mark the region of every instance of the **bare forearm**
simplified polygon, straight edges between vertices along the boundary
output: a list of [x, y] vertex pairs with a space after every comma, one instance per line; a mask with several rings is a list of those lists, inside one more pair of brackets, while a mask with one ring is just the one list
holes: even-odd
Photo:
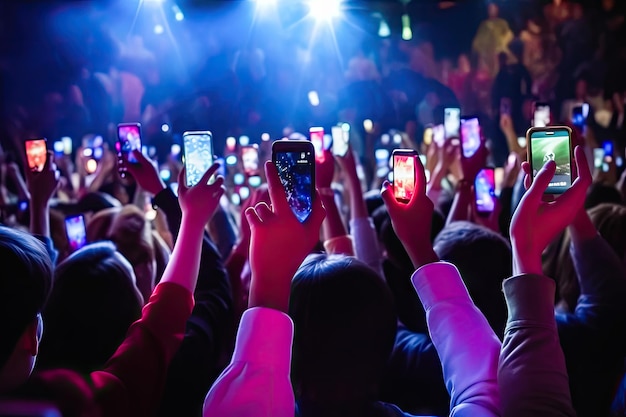
[[322, 201], [326, 210], [326, 217], [323, 223], [323, 232], [325, 241], [337, 237], [347, 235], [347, 230], [344, 224], [335, 201], [334, 195], [322, 195]]
[[461, 183], [455, 194], [451, 209], [449, 213], [446, 221], [446, 225], [447, 225], [455, 221], [468, 220], [469, 218], [469, 209], [471, 202], [472, 196], [472, 192], [471, 188], [465, 184]]
[[30, 230], [32, 234], [48, 237], [50, 237], [49, 205], [47, 199], [42, 201], [37, 198], [33, 198], [30, 202]]
[[364, 218], [369, 217], [366, 204], [364, 199], [360, 181], [355, 171], [354, 173], [349, 176], [350, 195], [351, 215], [352, 219]]
[[162, 277], [161, 282], [170, 282], [175, 283], [184, 287], [193, 293], [195, 289], [199, 269], [201, 254], [201, 247], [204, 231], [203, 225], [198, 225], [196, 219], [186, 219], [183, 217], [181, 224], [180, 231], [173, 250], [172, 255]]

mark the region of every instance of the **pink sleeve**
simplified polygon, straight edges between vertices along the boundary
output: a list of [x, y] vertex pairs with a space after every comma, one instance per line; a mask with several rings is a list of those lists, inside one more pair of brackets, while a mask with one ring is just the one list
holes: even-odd
[[134, 416], [154, 414], [159, 405], [159, 401], [164, 387], [170, 361], [180, 346], [185, 333], [187, 319], [190, 317], [193, 307], [193, 296], [186, 288], [173, 283], [162, 283], [157, 285], [148, 303], [144, 306], [141, 319], [131, 325], [125, 339], [115, 353], [107, 362], [103, 370], [92, 372], [90, 376], [96, 393], [96, 400], [102, 408], [103, 415]]
[[245, 311], [240, 322], [234, 352], [231, 362], [210, 389], [205, 400], [203, 414], [207, 417], [217, 416], [224, 417], [293, 417], [295, 412], [295, 401], [290, 379], [291, 352], [293, 337], [293, 323], [288, 315], [273, 309], [257, 307]]
[[426, 312], [429, 332], [442, 364], [443, 374], [447, 389], [451, 397], [451, 409], [450, 416], [485, 416], [499, 416], [500, 404], [497, 380], [498, 359], [500, 351], [500, 342], [483, 315], [474, 304], [455, 266], [444, 261], [425, 265], [413, 274], [412, 281]]

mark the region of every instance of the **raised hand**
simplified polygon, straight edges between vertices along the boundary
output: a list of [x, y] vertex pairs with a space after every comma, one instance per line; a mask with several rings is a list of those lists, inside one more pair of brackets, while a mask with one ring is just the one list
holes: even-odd
[[291, 281], [301, 263], [314, 247], [319, 239], [320, 228], [325, 216], [325, 211], [318, 192], [315, 196], [311, 213], [305, 222], [300, 223], [288, 203], [286, 195], [275, 166], [270, 162], [266, 162], [265, 167], [271, 206], [262, 201], [254, 207], [246, 208], [245, 215], [251, 227], [250, 264], [252, 275], [249, 303], [249, 307], [262, 306], [288, 312], [288, 306]]
[[142, 188], [153, 195], [157, 194], [167, 186], [165, 184], [161, 178], [156, 165], [152, 160], [147, 157], [140, 151], [135, 149], [132, 152], [133, 157], [139, 162], [135, 163], [130, 163], [124, 158], [120, 158], [118, 163], [129, 172], [138, 184]]
[[52, 151], [48, 151], [46, 161], [41, 172], [26, 170], [26, 179], [28, 188], [31, 198], [31, 205], [47, 205], [59, 186], [60, 175], [54, 161], [54, 155]]
[[322, 156], [321, 158], [315, 157], [316, 173], [315, 177], [316, 183], [316, 187], [319, 189], [327, 189], [331, 187], [332, 181], [334, 177], [335, 167], [335, 159], [332, 153], [328, 150], [323, 150]]
[[225, 191], [224, 182], [224, 177], [218, 176], [213, 182], [209, 184], [209, 180], [217, 171], [219, 167], [219, 163], [214, 163], [203, 176], [199, 183], [189, 188], [185, 185], [185, 167], [180, 173], [178, 179], [179, 186], [178, 191], [179, 202], [183, 216], [183, 221], [187, 223], [191, 222], [200, 225], [203, 229], [217, 209], [221, 198]]
[[531, 273], [542, 275], [541, 255], [546, 246], [573, 221], [580, 208], [584, 205], [587, 190], [592, 181], [591, 175], [582, 146], [576, 146], [575, 151], [575, 158], [578, 176], [569, 189], [553, 201], [544, 201], [544, 193], [553, 177], [556, 169], [554, 161], [547, 162], [530, 184], [530, 166], [528, 162], [521, 164], [525, 174], [525, 185], [528, 190], [521, 200], [513, 216], [510, 228], [510, 233], [514, 259], [513, 269], [515, 274]]
[[410, 201], [406, 204], [397, 201], [394, 196], [392, 185], [387, 180], [383, 185], [381, 196], [388, 210], [394, 231], [404, 246], [412, 261], [415, 268], [419, 268], [425, 264], [438, 261], [430, 240], [432, 216], [434, 208], [432, 201], [426, 196], [426, 180], [424, 168], [420, 160], [416, 157], [415, 166], [415, 191]]

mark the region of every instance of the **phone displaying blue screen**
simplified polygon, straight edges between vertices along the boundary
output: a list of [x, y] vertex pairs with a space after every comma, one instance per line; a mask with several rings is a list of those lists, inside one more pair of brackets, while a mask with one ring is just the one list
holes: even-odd
[[289, 141], [278, 141], [273, 144], [273, 162], [277, 169], [281, 181], [285, 190], [288, 202], [293, 212], [300, 222], [304, 222], [311, 215], [315, 186], [315, 151], [312, 145], [309, 141]]

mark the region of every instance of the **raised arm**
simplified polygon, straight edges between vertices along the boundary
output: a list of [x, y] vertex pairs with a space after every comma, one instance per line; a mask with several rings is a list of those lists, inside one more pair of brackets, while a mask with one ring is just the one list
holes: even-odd
[[355, 254], [356, 258], [362, 261], [384, 277], [381, 253], [378, 243], [378, 237], [374, 226], [373, 221], [369, 215], [364, 198], [360, 180], [357, 173], [355, 155], [350, 147], [344, 157], [339, 157], [338, 160], [345, 174], [349, 188], [350, 202], [350, 233], [353, 239]]
[[285, 193], [274, 165], [269, 161], [265, 166], [271, 201], [271, 208], [264, 202], [246, 210], [245, 215], [250, 224], [251, 232], [250, 262], [252, 273], [249, 308], [241, 318], [234, 353], [230, 364], [218, 379], [207, 395], [204, 407], [204, 416], [239, 417], [293, 417], [295, 410], [294, 394], [290, 381], [291, 347], [293, 339], [293, 323], [287, 314], [291, 281], [301, 263], [318, 241], [320, 228], [325, 215], [319, 194], [315, 196], [313, 212], [303, 224], [299, 222], [288, 205]]
[[54, 246], [51, 238], [50, 225], [50, 199], [54, 196], [59, 185], [59, 177], [54, 160], [54, 154], [49, 150], [42, 172], [26, 171], [26, 179], [30, 196], [30, 232], [43, 242], [54, 264], [58, 257], [58, 253]]
[[569, 227], [571, 239], [570, 251], [580, 289], [580, 295], [572, 314], [556, 314], [557, 327], [569, 374], [573, 402], [580, 415], [608, 414], [611, 397], [614, 391], [616, 381], [621, 377], [626, 337], [623, 330], [626, 325], [626, 272], [621, 259], [604, 239], [598, 233], [585, 209], [581, 206], [575, 219]]
[[394, 229], [405, 247], [416, 269], [412, 279], [412, 283], [426, 310], [429, 333], [441, 360], [444, 378], [451, 400], [451, 416], [499, 416], [499, 397], [496, 376], [500, 343], [484, 316], [474, 305], [457, 270], [453, 265], [439, 261], [430, 241], [430, 224], [434, 205], [426, 195], [426, 178], [421, 163], [416, 160], [416, 191], [409, 203], [405, 204], [395, 201], [390, 183], [385, 183], [381, 194], [389, 212]]
[[333, 155], [329, 150], [324, 150], [321, 157], [316, 157], [316, 186], [319, 191], [321, 199], [326, 210], [326, 216], [322, 228], [322, 233], [324, 241], [324, 245], [327, 252], [333, 254], [343, 254], [349, 256], [354, 256], [353, 241], [347, 230], [342, 218], [335, 199], [335, 194], [331, 186], [335, 171], [335, 160]]
[[[184, 170], [180, 176], [179, 198], [183, 215], [180, 233], [169, 262], [160, 281], [142, 312], [142, 317], [130, 327], [126, 339], [107, 363], [104, 370], [91, 373], [92, 381], [103, 404], [113, 405], [115, 409], [105, 409], [105, 415], [112, 415], [116, 412], [125, 415], [153, 415], [157, 410], [165, 382], [170, 361], [180, 347], [193, 306], [193, 296], [199, 271], [201, 247], [205, 225], [214, 211], [223, 192], [223, 178], [218, 177], [213, 184], [207, 184], [210, 177], [217, 171], [218, 165], [214, 164], [205, 174], [200, 183], [189, 189], [184, 186]], [[120, 401], [123, 398], [129, 398], [127, 402]]]
[[546, 246], [572, 221], [584, 201], [591, 177], [582, 147], [575, 147], [575, 158], [579, 175], [569, 190], [552, 201], [544, 201], [544, 193], [555, 173], [556, 167], [555, 162], [549, 162], [543, 167], [530, 185], [530, 165], [526, 162], [521, 166], [526, 174], [525, 181], [527, 191], [514, 214], [510, 230], [513, 253], [513, 277], [505, 281], [503, 286], [509, 313], [499, 364], [498, 379], [504, 416], [574, 416], [564, 355], [560, 345], [554, 313], [555, 283], [542, 275], [541, 255]]

